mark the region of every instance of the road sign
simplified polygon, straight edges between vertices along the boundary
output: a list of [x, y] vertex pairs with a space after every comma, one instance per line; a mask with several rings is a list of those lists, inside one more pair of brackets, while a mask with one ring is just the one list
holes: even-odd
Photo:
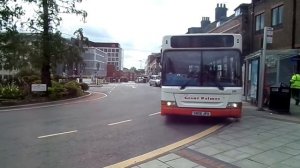
[[273, 28], [271, 27], [266, 27], [266, 42], [268, 43], [272, 43], [273, 39]]
[[45, 84], [32, 84], [31, 87], [31, 91], [39, 92], [42, 91], [47, 91], [47, 85]]

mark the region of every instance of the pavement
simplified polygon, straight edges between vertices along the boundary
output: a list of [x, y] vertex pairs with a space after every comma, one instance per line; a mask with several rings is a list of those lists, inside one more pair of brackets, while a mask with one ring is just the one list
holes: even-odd
[[264, 111], [257, 111], [257, 107], [246, 102], [243, 103], [243, 116], [240, 121], [234, 122], [234, 121], [220, 129], [192, 143], [141, 163], [130, 166], [133, 168], [235, 168], [239, 167], [244, 168], [300, 168], [300, 106], [296, 106], [291, 99], [290, 113], [279, 113], [275, 111], [268, 110], [266, 107]]

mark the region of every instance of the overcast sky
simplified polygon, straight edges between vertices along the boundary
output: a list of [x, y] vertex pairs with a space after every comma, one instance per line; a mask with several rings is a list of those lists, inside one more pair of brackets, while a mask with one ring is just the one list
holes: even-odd
[[210, 17], [210, 21], [213, 22], [215, 17], [215, 9], [218, 3], [226, 4], [227, 9], [228, 7], [227, 16], [228, 16], [234, 13], [234, 9], [241, 3], [250, 3], [252, 0], [85, 0], [77, 7], [87, 11], [88, 15], [86, 23], [80, 22], [80, 17], [72, 16], [63, 16], [63, 20], [60, 29], [64, 36], [70, 37], [78, 28], [83, 28], [84, 35], [94, 42], [115, 42], [120, 43], [124, 53], [124, 67], [127, 68], [133, 67], [140, 68], [144, 68], [147, 57], [152, 53], [159, 52], [163, 35], [178, 34], [182, 34], [186, 33], [189, 27], [199, 27], [202, 17]]

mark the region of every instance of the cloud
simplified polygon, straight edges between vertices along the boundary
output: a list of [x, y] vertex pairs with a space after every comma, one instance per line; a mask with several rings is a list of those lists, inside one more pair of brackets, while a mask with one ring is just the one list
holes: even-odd
[[73, 15], [64, 15], [61, 27], [64, 33], [72, 33], [77, 29], [81, 27], [84, 29], [84, 32], [89, 39], [98, 42], [118, 42], [124, 50], [124, 66], [129, 68], [133, 66], [139, 68], [141, 61], [144, 62], [147, 58], [147, 56], [154, 52], [160, 52], [161, 42], [164, 35], [175, 34], [182, 34], [186, 33], [188, 28], [200, 26], [201, 18], [204, 17], [210, 17], [210, 21], [214, 21], [214, 16], [215, 8], [217, 3], [225, 3], [228, 9], [228, 16], [232, 14], [234, 9], [241, 3], [250, 3], [252, 0], [212, 0], [208, 1], [192, 0], [136, 0], [85, 0], [80, 4], [79, 4], [77, 8], [84, 9], [88, 12], [87, 23], [80, 22], [80, 18]]
[[84, 36], [88, 37], [89, 39], [90, 40], [96, 42], [106, 41], [109, 42], [114, 42], [112, 37], [104, 28], [100, 27], [99, 28], [95, 27], [93, 27], [88, 25], [83, 27], [83, 32]]

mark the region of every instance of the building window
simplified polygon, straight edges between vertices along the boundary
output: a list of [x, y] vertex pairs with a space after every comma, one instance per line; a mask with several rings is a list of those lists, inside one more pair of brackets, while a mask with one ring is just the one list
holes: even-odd
[[256, 25], [256, 29], [254, 30], [259, 31], [264, 29], [264, 13], [262, 13], [260, 14], [255, 16]]
[[116, 52], [119, 52], [119, 49], [116, 49]]
[[235, 16], [237, 16], [241, 15], [241, 11], [239, 7], [235, 12]]
[[277, 26], [282, 24], [283, 22], [283, 5], [282, 5], [280, 6], [279, 6], [275, 8], [272, 9], [272, 26]]
[[104, 49], [104, 52], [107, 52], [107, 49]]

